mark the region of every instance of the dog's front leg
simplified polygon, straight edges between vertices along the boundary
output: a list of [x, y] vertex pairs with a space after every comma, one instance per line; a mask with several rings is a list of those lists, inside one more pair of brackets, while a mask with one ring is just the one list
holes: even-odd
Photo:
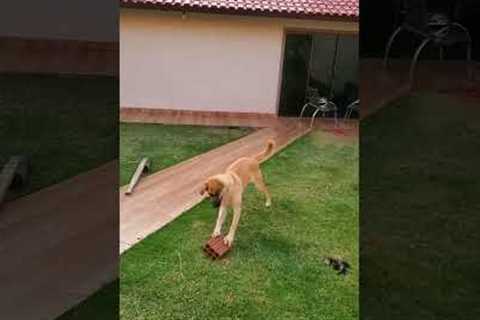
[[234, 205], [234, 214], [232, 224], [229, 231], [228, 235], [225, 237], [224, 241], [226, 245], [231, 246], [233, 243], [237, 227], [240, 219], [241, 213], [241, 203]]
[[218, 215], [215, 228], [213, 233], [212, 236], [212, 237], [216, 237], [220, 235], [221, 234], [221, 230], [224, 223], [227, 212], [227, 208], [222, 204], [219, 209]]

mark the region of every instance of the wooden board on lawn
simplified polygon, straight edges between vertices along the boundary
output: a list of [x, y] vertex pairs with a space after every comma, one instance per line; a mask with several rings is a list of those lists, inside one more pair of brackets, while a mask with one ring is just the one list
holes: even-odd
[[133, 190], [138, 183], [143, 173], [148, 172], [148, 171], [150, 167], [150, 162], [148, 158], [144, 157], [140, 162], [135, 172], [130, 181], [129, 186], [125, 194], [128, 195], [132, 194]]
[[0, 173], [0, 204], [2, 203], [8, 190], [12, 185], [16, 184], [20, 185], [26, 183], [27, 176], [28, 172], [28, 163], [26, 158], [22, 156], [13, 156], [5, 165]]

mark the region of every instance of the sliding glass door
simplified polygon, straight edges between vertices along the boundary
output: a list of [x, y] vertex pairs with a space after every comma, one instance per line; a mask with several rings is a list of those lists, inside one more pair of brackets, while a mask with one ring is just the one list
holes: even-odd
[[346, 106], [358, 98], [358, 36], [346, 35], [312, 33], [310, 34], [288, 34], [286, 41], [283, 74], [282, 89], [279, 110], [279, 116], [298, 116], [306, 100], [306, 93], [309, 88], [316, 89], [321, 96], [331, 99], [339, 107], [340, 115], [344, 113]]

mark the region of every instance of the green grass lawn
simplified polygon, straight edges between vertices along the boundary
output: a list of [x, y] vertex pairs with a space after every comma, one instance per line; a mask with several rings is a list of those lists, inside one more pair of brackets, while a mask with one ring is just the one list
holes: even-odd
[[361, 140], [361, 224], [362, 240], [361, 244], [362, 290], [361, 294], [362, 316], [366, 319], [420, 319], [424, 320], [443, 319], [478, 319], [480, 312], [478, 301], [478, 267], [480, 263], [478, 252], [480, 237], [478, 232], [480, 203], [478, 193], [480, 189], [480, 109], [478, 103], [464, 101], [444, 95], [428, 94], [416, 94], [399, 100], [361, 122]]
[[173, 165], [214, 148], [239, 138], [251, 132], [253, 129], [245, 128], [233, 128], [194, 126], [152, 124], [121, 123], [120, 128], [120, 185], [128, 184], [129, 180], [133, 174], [141, 158], [145, 156], [151, 160], [151, 173]]
[[113, 78], [103, 77], [73, 77], [22, 75], [0, 75], [0, 167], [6, 162], [11, 155], [24, 154], [31, 158], [31, 182], [23, 189], [6, 196], [9, 199], [30, 193], [59, 182], [101, 165], [116, 158], [117, 153], [118, 121], [118, 81]]
[[[158, 319], [358, 319], [358, 143], [333, 138], [317, 132], [301, 139], [262, 165], [266, 181], [273, 195], [273, 208], [265, 208], [263, 197], [251, 187], [245, 194], [243, 213], [233, 251], [223, 260], [213, 263], [202, 254], [201, 247], [212, 231], [217, 211], [205, 201], [182, 215], [174, 222], [150, 236], [124, 254], [121, 260], [120, 315], [124, 320]], [[340, 276], [323, 264], [322, 258], [327, 255], [341, 256], [352, 265], [352, 273], [345, 277]]]

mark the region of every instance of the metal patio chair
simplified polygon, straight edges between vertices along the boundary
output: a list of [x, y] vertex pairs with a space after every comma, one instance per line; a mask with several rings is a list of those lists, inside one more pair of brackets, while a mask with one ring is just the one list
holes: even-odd
[[307, 88], [307, 102], [303, 107], [300, 114], [299, 119], [303, 118], [303, 115], [308, 106], [315, 110], [312, 115], [310, 123], [310, 127], [312, 128], [314, 123], [315, 118], [320, 112], [322, 117], [329, 113], [333, 112], [335, 122], [335, 126], [337, 126], [337, 116], [338, 108], [334, 102], [325, 97], [320, 96], [317, 89], [311, 88]]
[[349, 104], [346, 108], [345, 116], [344, 118], [345, 120], [349, 119], [352, 113], [352, 112], [356, 111], [355, 112], [359, 113], [360, 100], [359, 99]]
[[429, 13], [426, 0], [401, 0], [398, 2], [397, 13], [403, 16], [403, 21], [396, 29], [390, 37], [386, 46], [384, 60], [384, 66], [387, 67], [389, 55], [393, 44], [399, 33], [403, 31], [409, 32], [412, 35], [418, 37], [422, 40], [421, 44], [416, 48], [410, 67], [409, 74], [409, 83], [411, 87], [413, 85], [415, 69], [420, 55], [422, 51], [429, 43], [439, 47], [440, 59], [443, 60], [445, 46], [446, 47], [452, 46], [456, 44], [466, 44], [467, 48], [466, 57], [468, 73], [468, 78], [471, 79], [471, 62], [472, 40], [468, 29], [456, 21], [459, 11], [460, 2], [455, 1], [452, 6], [443, 11]]

